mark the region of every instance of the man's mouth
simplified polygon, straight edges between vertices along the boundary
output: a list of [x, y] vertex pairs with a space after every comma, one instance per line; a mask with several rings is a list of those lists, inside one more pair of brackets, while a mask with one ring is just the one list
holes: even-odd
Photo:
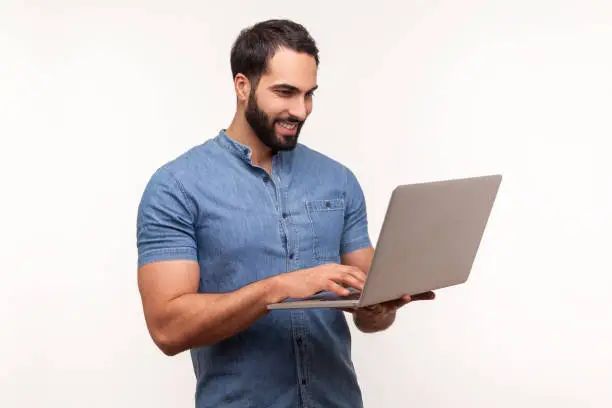
[[280, 136], [288, 137], [292, 137], [297, 135], [298, 127], [301, 122], [292, 120], [280, 120], [276, 122], [275, 127], [276, 130]]
[[293, 130], [297, 128], [298, 124], [298, 122], [290, 121], [279, 121], [278, 124], [282, 127], [289, 130]]

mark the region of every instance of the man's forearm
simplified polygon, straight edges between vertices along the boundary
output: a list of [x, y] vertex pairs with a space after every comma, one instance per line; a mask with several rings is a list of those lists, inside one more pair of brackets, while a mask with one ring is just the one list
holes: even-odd
[[266, 305], [283, 299], [278, 291], [274, 279], [266, 279], [246, 286], [236, 291], [225, 294], [202, 294], [198, 293], [182, 295], [168, 302], [163, 317], [153, 325], [157, 329], [151, 332], [153, 339], [163, 352], [168, 355], [174, 355], [191, 348], [212, 344], [225, 339], [245, 329], [267, 313]]

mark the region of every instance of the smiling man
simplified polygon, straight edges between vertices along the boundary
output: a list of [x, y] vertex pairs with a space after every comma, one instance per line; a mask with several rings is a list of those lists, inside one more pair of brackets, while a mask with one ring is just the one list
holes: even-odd
[[[300, 132], [312, 110], [319, 62], [317, 46], [304, 27], [289, 20], [266, 20], [242, 31], [232, 48], [230, 60], [238, 106], [231, 124], [218, 135], [161, 166], [149, 180], [139, 205], [137, 222], [138, 282], [147, 326], [155, 344], [168, 356], [190, 350], [196, 377], [196, 407], [362, 407], [361, 393], [351, 358], [351, 336], [343, 310], [321, 309], [268, 311], [266, 305], [286, 299], [310, 296], [324, 290], [347, 296], [347, 285], [361, 290], [372, 260], [373, 250], [368, 233], [365, 199], [357, 179], [348, 168], [298, 142]], [[352, 312], [356, 326], [363, 332], [382, 331], [392, 324], [397, 309], [410, 301], [433, 298], [432, 292], [416, 298], [408, 298]]]

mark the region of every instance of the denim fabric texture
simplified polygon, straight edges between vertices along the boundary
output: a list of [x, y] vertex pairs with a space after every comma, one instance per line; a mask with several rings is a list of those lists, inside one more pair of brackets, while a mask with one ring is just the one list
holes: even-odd
[[[342, 255], [371, 245], [367, 225], [366, 206], [362, 190], [354, 174], [346, 167], [324, 155], [301, 144], [291, 151], [278, 152], [274, 157], [271, 177], [263, 168], [253, 165], [249, 148], [232, 139], [222, 129], [217, 136], [189, 150], [159, 168], [148, 182], [138, 208], [137, 223], [138, 266], [157, 261], [182, 259], [198, 261], [200, 268], [199, 293], [227, 293], [259, 280], [290, 271], [330, 263], [339, 263]], [[196, 378], [195, 403], [196, 408], [222, 407], [293, 408], [299, 407], [358, 408], [362, 406], [361, 392], [351, 357], [351, 336], [344, 312], [330, 309], [272, 311], [239, 334], [213, 345], [196, 348], [190, 351]]]

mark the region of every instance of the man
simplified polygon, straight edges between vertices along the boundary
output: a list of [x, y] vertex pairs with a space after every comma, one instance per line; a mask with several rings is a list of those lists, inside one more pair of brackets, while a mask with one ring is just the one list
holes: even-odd
[[[188, 151], [157, 170], [146, 187], [138, 211], [138, 281], [147, 326], [156, 345], [168, 356], [190, 349], [197, 380], [196, 407], [361, 407], [361, 394], [350, 354], [351, 338], [344, 311], [327, 309], [267, 311], [266, 305], [286, 299], [305, 297], [327, 289], [342, 296], [348, 294], [347, 285], [361, 290], [374, 253], [368, 234], [365, 199], [355, 176], [348, 168], [298, 143], [300, 131], [312, 109], [319, 60], [317, 46], [303, 26], [287, 20], [270, 20], [242, 30], [231, 50], [231, 65], [238, 106], [231, 125], [212, 139]], [[355, 325], [363, 332], [379, 332], [391, 326], [398, 308], [412, 300], [433, 298], [433, 292], [412, 299], [408, 298], [353, 312]]]

